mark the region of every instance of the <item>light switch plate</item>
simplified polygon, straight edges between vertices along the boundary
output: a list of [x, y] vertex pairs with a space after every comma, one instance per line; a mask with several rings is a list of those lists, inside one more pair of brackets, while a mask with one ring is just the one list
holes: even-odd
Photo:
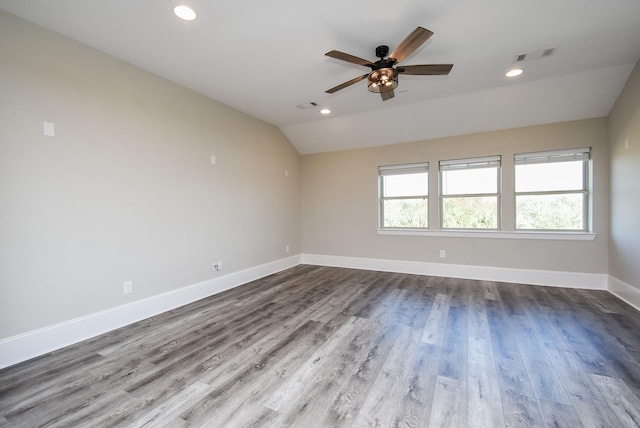
[[44, 121], [46, 122], [43, 122], [43, 132], [44, 136], [48, 136], [52, 137], [56, 135], [55, 134], [54, 123], [48, 122]]
[[133, 282], [131, 281], [125, 281], [123, 285], [123, 294], [128, 294], [132, 293], [133, 289]]

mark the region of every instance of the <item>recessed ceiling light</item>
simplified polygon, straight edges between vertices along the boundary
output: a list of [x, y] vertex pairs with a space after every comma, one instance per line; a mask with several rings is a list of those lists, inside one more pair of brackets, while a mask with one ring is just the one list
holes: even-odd
[[331, 112], [331, 110], [327, 108], [324, 108], [320, 110], [320, 113], [324, 115], [330, 114]]
[[510, 70], [504, 75], [507, 77], [515, 77], [520, 75], [523, 73], [523, 69], [517, 68]]
[[190, 21], [196, 19], [196, 14], [194, 10], [187, 6], [181, 5], [176, 7], [175, 6], [174, 11], [175, 15], [184, 20]]

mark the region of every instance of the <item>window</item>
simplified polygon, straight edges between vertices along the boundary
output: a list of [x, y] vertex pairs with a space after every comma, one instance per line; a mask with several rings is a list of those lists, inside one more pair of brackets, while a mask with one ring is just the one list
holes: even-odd
[[379, 166], [380, 206], [380, 227], [385, 228], [428, 228], [428, 163], [387, 166]]
[[515, 170], [516, 229], [526, 230], [586, 231], [588, 223], [588, 200], [589, 196], [588, 185], [590, 148], [575, 149], [533, 153], [516, 154], [514, 158]]
[[440, 185], [441, 229], [499, 229], [500, 185], [500, 156], [457, 160], [440, 161]]

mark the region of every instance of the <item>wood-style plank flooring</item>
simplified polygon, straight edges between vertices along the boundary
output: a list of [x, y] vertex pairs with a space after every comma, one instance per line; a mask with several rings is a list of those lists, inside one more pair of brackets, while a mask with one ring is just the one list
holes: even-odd
[[197, 427], [571, 427], [640, 427], [640, 313], [606, 292], [533, 286], [302, 265], [35, 359], [0, 371], [0, 427], [136, 427], [140, 426]]

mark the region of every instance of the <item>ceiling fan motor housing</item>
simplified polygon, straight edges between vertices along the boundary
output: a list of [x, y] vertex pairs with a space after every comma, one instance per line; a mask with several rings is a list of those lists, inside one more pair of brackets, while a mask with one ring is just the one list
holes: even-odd
[[378, 46], [375, 51], [376, 57], [383, 58], [385, 58], [389, 53], [389, 46], [385, 45], [380, 45], [382, 46]]

